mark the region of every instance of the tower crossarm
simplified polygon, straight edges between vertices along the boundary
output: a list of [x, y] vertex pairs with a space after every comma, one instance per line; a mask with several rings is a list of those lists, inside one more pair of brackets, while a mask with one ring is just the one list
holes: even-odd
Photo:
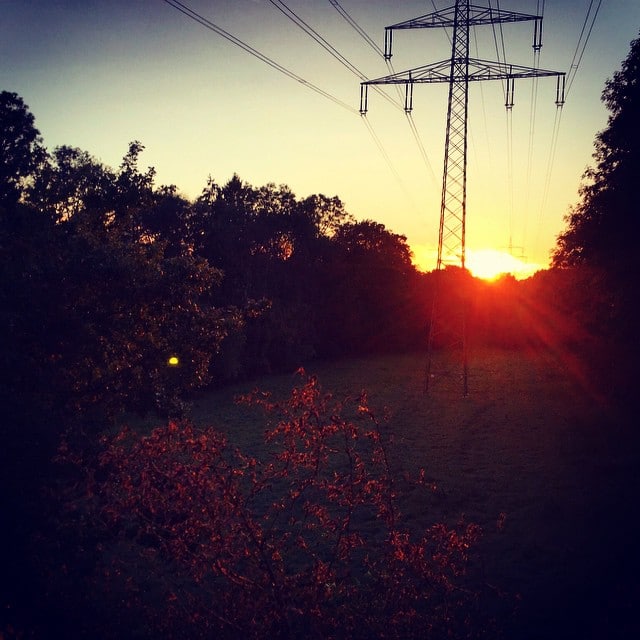
[[[482, 25], [512, 22], [535, 21], [533, 48], [538, 51], [542, 46], [542, 16], [511, 11], [507, 11], [495, 8], [468, 4], [466, 8], [466, 28]], [[392, 56], [392, 43], [394, 30], [425, 28], [454, 28], [456, 24], [456, 5], [385, 27], [385, 46], [384, 55], [385, 59], [390, 60]]]
[[[515, 22], [535, 20], [542, 20], [541, 16], [510, 11], [506, 11], [490, 7], [485, 7], [474, 5], [469, 5], [469, 26], [489, 24], [503, 22]], [[454, 27], [455, 21], [455, 5], [451, 7], [391, 25], [386, 27], [387, 30], [422, 28]]]
[[512, 64], [469, 58], [468, 71], [459, 77], [454, 73], [452, 77], [452, 68], [459, 70], [460, 66], [452, 66], [451, 59], [445, 60], [363, 82], [362, 85], [396, 84], [431, 83], [447, 83], [467, 80], [472, 81], [499, 80], [557, 76], [565, 76], [564, 72], [555, 71]]

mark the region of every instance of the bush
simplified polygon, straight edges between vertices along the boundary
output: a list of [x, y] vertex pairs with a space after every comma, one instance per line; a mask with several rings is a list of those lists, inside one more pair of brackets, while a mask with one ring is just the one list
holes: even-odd
[[[108, 594], [104, 602], [127, 602], [131, 612], [144, 613], [145, 627], [164, 637], [321, 638], [411, 638], [476, 637], [486, 628], [471, 616], [475, 595], [460, 587], [470, 548], [480, 534], [478, 526], [462, 523], [453, 529], [438, 523], [417, 534], [405, 525], [398, 507], [398, 491], [387, 459], [387, 439], [364, 394], [355, 401], [336, 402], [311, 376], [284, 403], [275, 403], [268, 395], [255, 392], [239, 401], [265, 410], [273, 423], [265, 434], [269, 457], [261, 461], [230, 446], [222, 434], [212, 429], [198, 429], [188, 422], [172, 422], [143, 437], [125, 429], [114, 437], [105, 438], [97, 467], [85, 466], [85, 480], [68, 495], [67, 506], [83, 526], [98, 532], [99, 568], [91, 573], [92, 591]], [[426, 491], [432, 490], [423, 473], [414, 481]], [[72, 457], [68, 447], [63, 447], [59, 461], [70, 462]], [[111, 620], [124, 616], [112, 610]]]

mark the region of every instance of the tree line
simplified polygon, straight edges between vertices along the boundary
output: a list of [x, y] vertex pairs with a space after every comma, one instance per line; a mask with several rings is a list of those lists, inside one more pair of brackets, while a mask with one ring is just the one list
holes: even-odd
[[[15, 390], [39, 388], [51, 403], [67, 388], [68, 401], [85, 406], [104, 401], [118, 408], [146, 409], [173, 390], [180, 393], [208, 383], [295, 366], [308, 359], [411, 344], [411, 279], [417, 277], [405, 238], [372, 221], [355, 222], [338, 198], [315, 195], [300, 199], [287, 187], [270, 184], [256, 189], [235, 176], [222, 186], [210, 180], [198, 198], [189, 202], [172, 186], [155, 186], [153, 169], [139, 169], [140, 142], [133, 142], [117, 170], [110, 169], [79, 149], [61, 146], [49, 154], [44, 149], [30, 113], [18, 95], [3, 92], [1, 106], [4, 125], [12, 114], [22, 131], [13, 126], [3, 127], [5, 158], [2, 179], [1, 237], [3, 256], [2, 308], [5, 370], [12, 372]], [[169, 371], [165, 364], [172, 354], [180, 359], [179, 371]]]

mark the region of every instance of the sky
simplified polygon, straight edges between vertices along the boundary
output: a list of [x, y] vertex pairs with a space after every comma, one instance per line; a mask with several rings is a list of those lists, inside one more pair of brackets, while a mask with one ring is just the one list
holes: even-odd
[[[287, 184], [300, 199], [316, 193], [339, 197], [355, 219], [382, 222], [388, 230], [406, 236], [418, 266], [432, 270], [436, 263], [447, 106], [447, 84], [416, 84], [412, 115], [416, 138], [392, 87], [386, 87], [390, 101], [370, 90], [366, 121], [359, 115], [361, 79], [301, 30], [269, 0], [183, 0], [184, 4], [296, 76], [288, 76], [194, 21], [163, 0], [0, 0], [0, 89], [19, 93], [31, 110], [48, 150], [62, 144], [81, 148], [109, 166], [117, 167], [133, 139], [145, 145], [140, 168], [155, 167], [158, 184], [174, 184], [185, 197], [196, 199], [210, 178], [222, 185], [235, 174], [253, 186]], [[546, 267], [570, 207], [578, 202], [582, 174], [592, 162], [594, 136], [606, 126], [608, 114], [600, 99], [605, 82], [619, 69], [640, 29], [640, 2], [632, 0], [475, 0], [475, 4], [532, 14], [544, 10], [544, 38], [538, 67], [571, 73], [572, 78], [561, 114], [555, 105], [556, 83], [554, 78], [516, 80], [514, 109], [507, 115], [501, 81], [471, 83], [469, 93], [469, 137], [466, 240], [468, 263], [473, 271], [473, 253], [501, 253], [505, 271], [520, 268], [522, 275]], [[385, 27], [453, 5], [453, 0], [287, 0], [285, 4], [364, 76], [372, 80], [391, 73], [384, 60], [341, 14], [337, 5], [382, 49]], [[533, 22], [504, 24], [496, 36], [489, 25], [472, 29], [471, 56], [488, 60], [502, 59], [502, 41], [508, 62], [533, 67]], [[395, 31], [392, 64], [398, 72], [449, 58], [450, 35], [443, 28]], [[596, 18], [584, 52], [579, 55], [594, 14]], [[326, 92], [322, 96], [305, 82]]]

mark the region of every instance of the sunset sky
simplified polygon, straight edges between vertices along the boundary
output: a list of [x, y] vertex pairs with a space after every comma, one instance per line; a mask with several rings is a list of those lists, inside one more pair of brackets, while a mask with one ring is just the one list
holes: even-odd
[[[372, 219], [407, 237], [418, 263], [429, 269], [435, 267], [447, 99], [446, 85], [416, 85], [413, 118], [427, 156], [427, 165], [402, 110], [370, 91], [367, 119], [385, 154], [358, 115], [360, 80], [267, 0], [183, 0], [184, 4], [302, 79], [330, 94], [335, 101], [284, 75], [178, 11], [163, 0], [0, 0], [0, 90], [14, 91], [24, 98], [49, 149], [62, 144], [80, 147], [110, 166], [117, 166], [131, 140], [139, 140], [146, 146], [141, 165], [156, 167], [158, 184], [175, 184], [186, 197], [196, 198], [210, 176], [222, 185], [235, 173], [251, 185], [287, 184], [299, 198], [316, 193], [339, 196], [356, 219]], [[474, 250], [511, 250], [532, 268], [545, 267], [569, 207], [576, 202], [582, 174], [591, 161], [594, 135], [606, 126], [607, 113], [599, 99], [606, 79], [618, 70], [640, 28], [640, 3], [635, 0], [503, 0], [491, 6], [532, 14], [544, 4], [544, 42], [539, 65], [543, 68], [569, 72], [589, 10], [600, 9], [563, 108], [553, 165], [552, 134], [556, 120], [555, 79], [539, 79], [533, 115], [533, 81], [516, 81], [512, 149], [509, 154], [502, 82], [472, 83], [470, 93], [470, 142], [468, 176], [467, 243], [471, 263]], [[390, 74], [385, 62], [328, 0], [290, 0], [285, 3], [366, 77], [373, 79]], [[432, 1], [343, 0], [338, 4], [382, 48], [385, 26], [434, 11]], [[395, 31], [392, 64], [399, 72], [450, 57], [450, 44], [444, 29]], [[507, 61], [533, 66], [532, 22], [502, 25]], [[496, 60], [493, 29], [485, 25], [472, 34], [472, 57]], [[454, 2], [435, 0], [439, 10]], [[391, 86], [388, 95], [398, 98]]]

